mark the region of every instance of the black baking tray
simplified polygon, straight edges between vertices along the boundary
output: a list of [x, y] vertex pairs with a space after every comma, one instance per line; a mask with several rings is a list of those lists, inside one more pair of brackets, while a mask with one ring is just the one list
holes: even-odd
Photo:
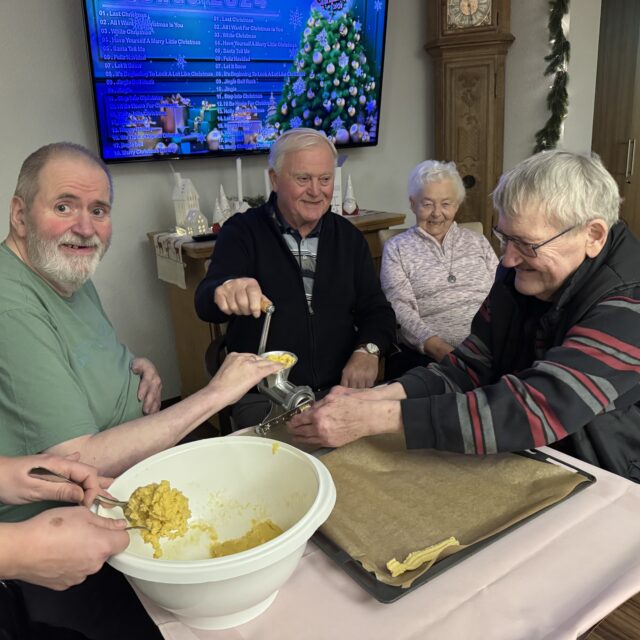
[[573, 465], [560, 460], [552, 456], [537, 450], [527, 450], [517, 454], [546, 463], [555, 464], [574, 471], [586, 479], [563, 499], [531, 515], [506, 529], [437, 562], [426, 572], [417, 578], [410, 587], [404, 588], [386, 584], [379, 581], [373, 573], [368, 571], [341, 548], [320, 531], [316, 531], [311, 540], [368, 593], [378, 601], [387, 604], [395, 601], [419, 587], [465, 559], [496, 541], [534, 518], [568, 499], [596, 482], [595, 476]]

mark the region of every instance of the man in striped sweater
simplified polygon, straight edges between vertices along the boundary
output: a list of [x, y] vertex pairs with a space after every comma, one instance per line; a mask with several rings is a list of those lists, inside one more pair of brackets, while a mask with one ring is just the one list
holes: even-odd
[[336, 447], [366, 435], [404, 431], [408, 448], [429, 448], [471, 454], [487, 454], [550, 445], [586, 461], [636, 481], [640, 479], [640, 243], [619, 219], [620, 198], [617, 185], [598, 157], [553, 151], [532, 156], [504, 174], [492, 196], [499, 217], [494, 233], [502, 245], [503, 254], [494, 285], [473, 321], [470, 336], [439, 364], [413, 369], [391, 384], [361, 392], [336, 387], [326, 399], [292, 420], [288, 426], [298, 440]]

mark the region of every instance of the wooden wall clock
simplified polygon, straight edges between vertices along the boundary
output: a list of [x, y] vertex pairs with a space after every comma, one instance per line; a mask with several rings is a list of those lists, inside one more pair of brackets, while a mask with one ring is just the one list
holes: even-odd
[[502, 172], [503, 152], [505, 64], [507, 52], [514, 38], [510, 31], [510, 0], [430, 0], [427, 4], [427, 43], [425, 47], [434, 59], [435, 127], [435, 159], [455, 161], [467, 189], [467, 197], [458, 214], [458, 221], [481, 221], [486, 235], [490, 236], [493, 214], [489, 196]]

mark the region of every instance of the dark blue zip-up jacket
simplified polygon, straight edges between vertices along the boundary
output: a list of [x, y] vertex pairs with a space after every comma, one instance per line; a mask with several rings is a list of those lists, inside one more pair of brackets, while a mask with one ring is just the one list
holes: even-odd
[[388, 351], [395, 337], [395, 315], [381, 289], [368, 246], [362, 233], [349, 221], [329, 211], [324, 214], [320, 232], [312, 302], [313, 312], [309, 312], [299, 265], [283, 239], [275, 217], [276, 197], [273, 193], [270, 201], [263, 206], [235, 215], [224, 224], [215, 245], [207, 275], [198, 287], [195, 297], [196, 311], [201, 319], [215, 323], [228, 322], [227, 343], [229, 351], [256, 352], [264, 318], [256, 319], [251, 316], [229, 316], [220, 311], [214, 301], [214, 290], [226, 280], [241, 277], [251, 277], [257, 280], [263, 292], [275, 304], [266, 350], [289, 350], [299, 358], [289, 377], [294, 384], [306, 384], [317, 390], [339, 384], [343, 367], [357, 346], [369, 342], [376, 343], [383, 354]]

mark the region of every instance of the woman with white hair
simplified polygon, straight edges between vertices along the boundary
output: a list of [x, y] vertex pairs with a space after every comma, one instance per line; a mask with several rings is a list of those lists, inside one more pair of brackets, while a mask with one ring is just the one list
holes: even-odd
[[415, 368], [390, 385], [350, 395], [338, 389], [289, 424], [297, 440], [335, 447], [369, 434], [403, 432], [408, 449], [427, 448], [482, 455], [551, 445], [569, 454], [640, 483], [640, 242], [618, 218], [620, 199], [617, 185], [598, 157], [551, 150], [526, 159], [502, 176], [492, 198], [499, 219], [494, 231], [504, 251], [488, 298], [475, 316], [469, 337], [441, 364]]
[[456, 224], [455, 216], [465, 196], [464, 186], [454, 163], [427, 160], [416, 166], [409, 177], [408, 192], [410, 207], [416, 217], [416, 225], [405, 232], [388, 240], [384, 246], [381, 270], [381, 281], [384, 293], [394, 309], [399, 325], [400, 352], [387, 360], [387, 377], [394, 379], [412, 367], [443, 359], [468, 336], [473, 317], [489, 292], [498, 262], [495, 252], [484, 236]]

